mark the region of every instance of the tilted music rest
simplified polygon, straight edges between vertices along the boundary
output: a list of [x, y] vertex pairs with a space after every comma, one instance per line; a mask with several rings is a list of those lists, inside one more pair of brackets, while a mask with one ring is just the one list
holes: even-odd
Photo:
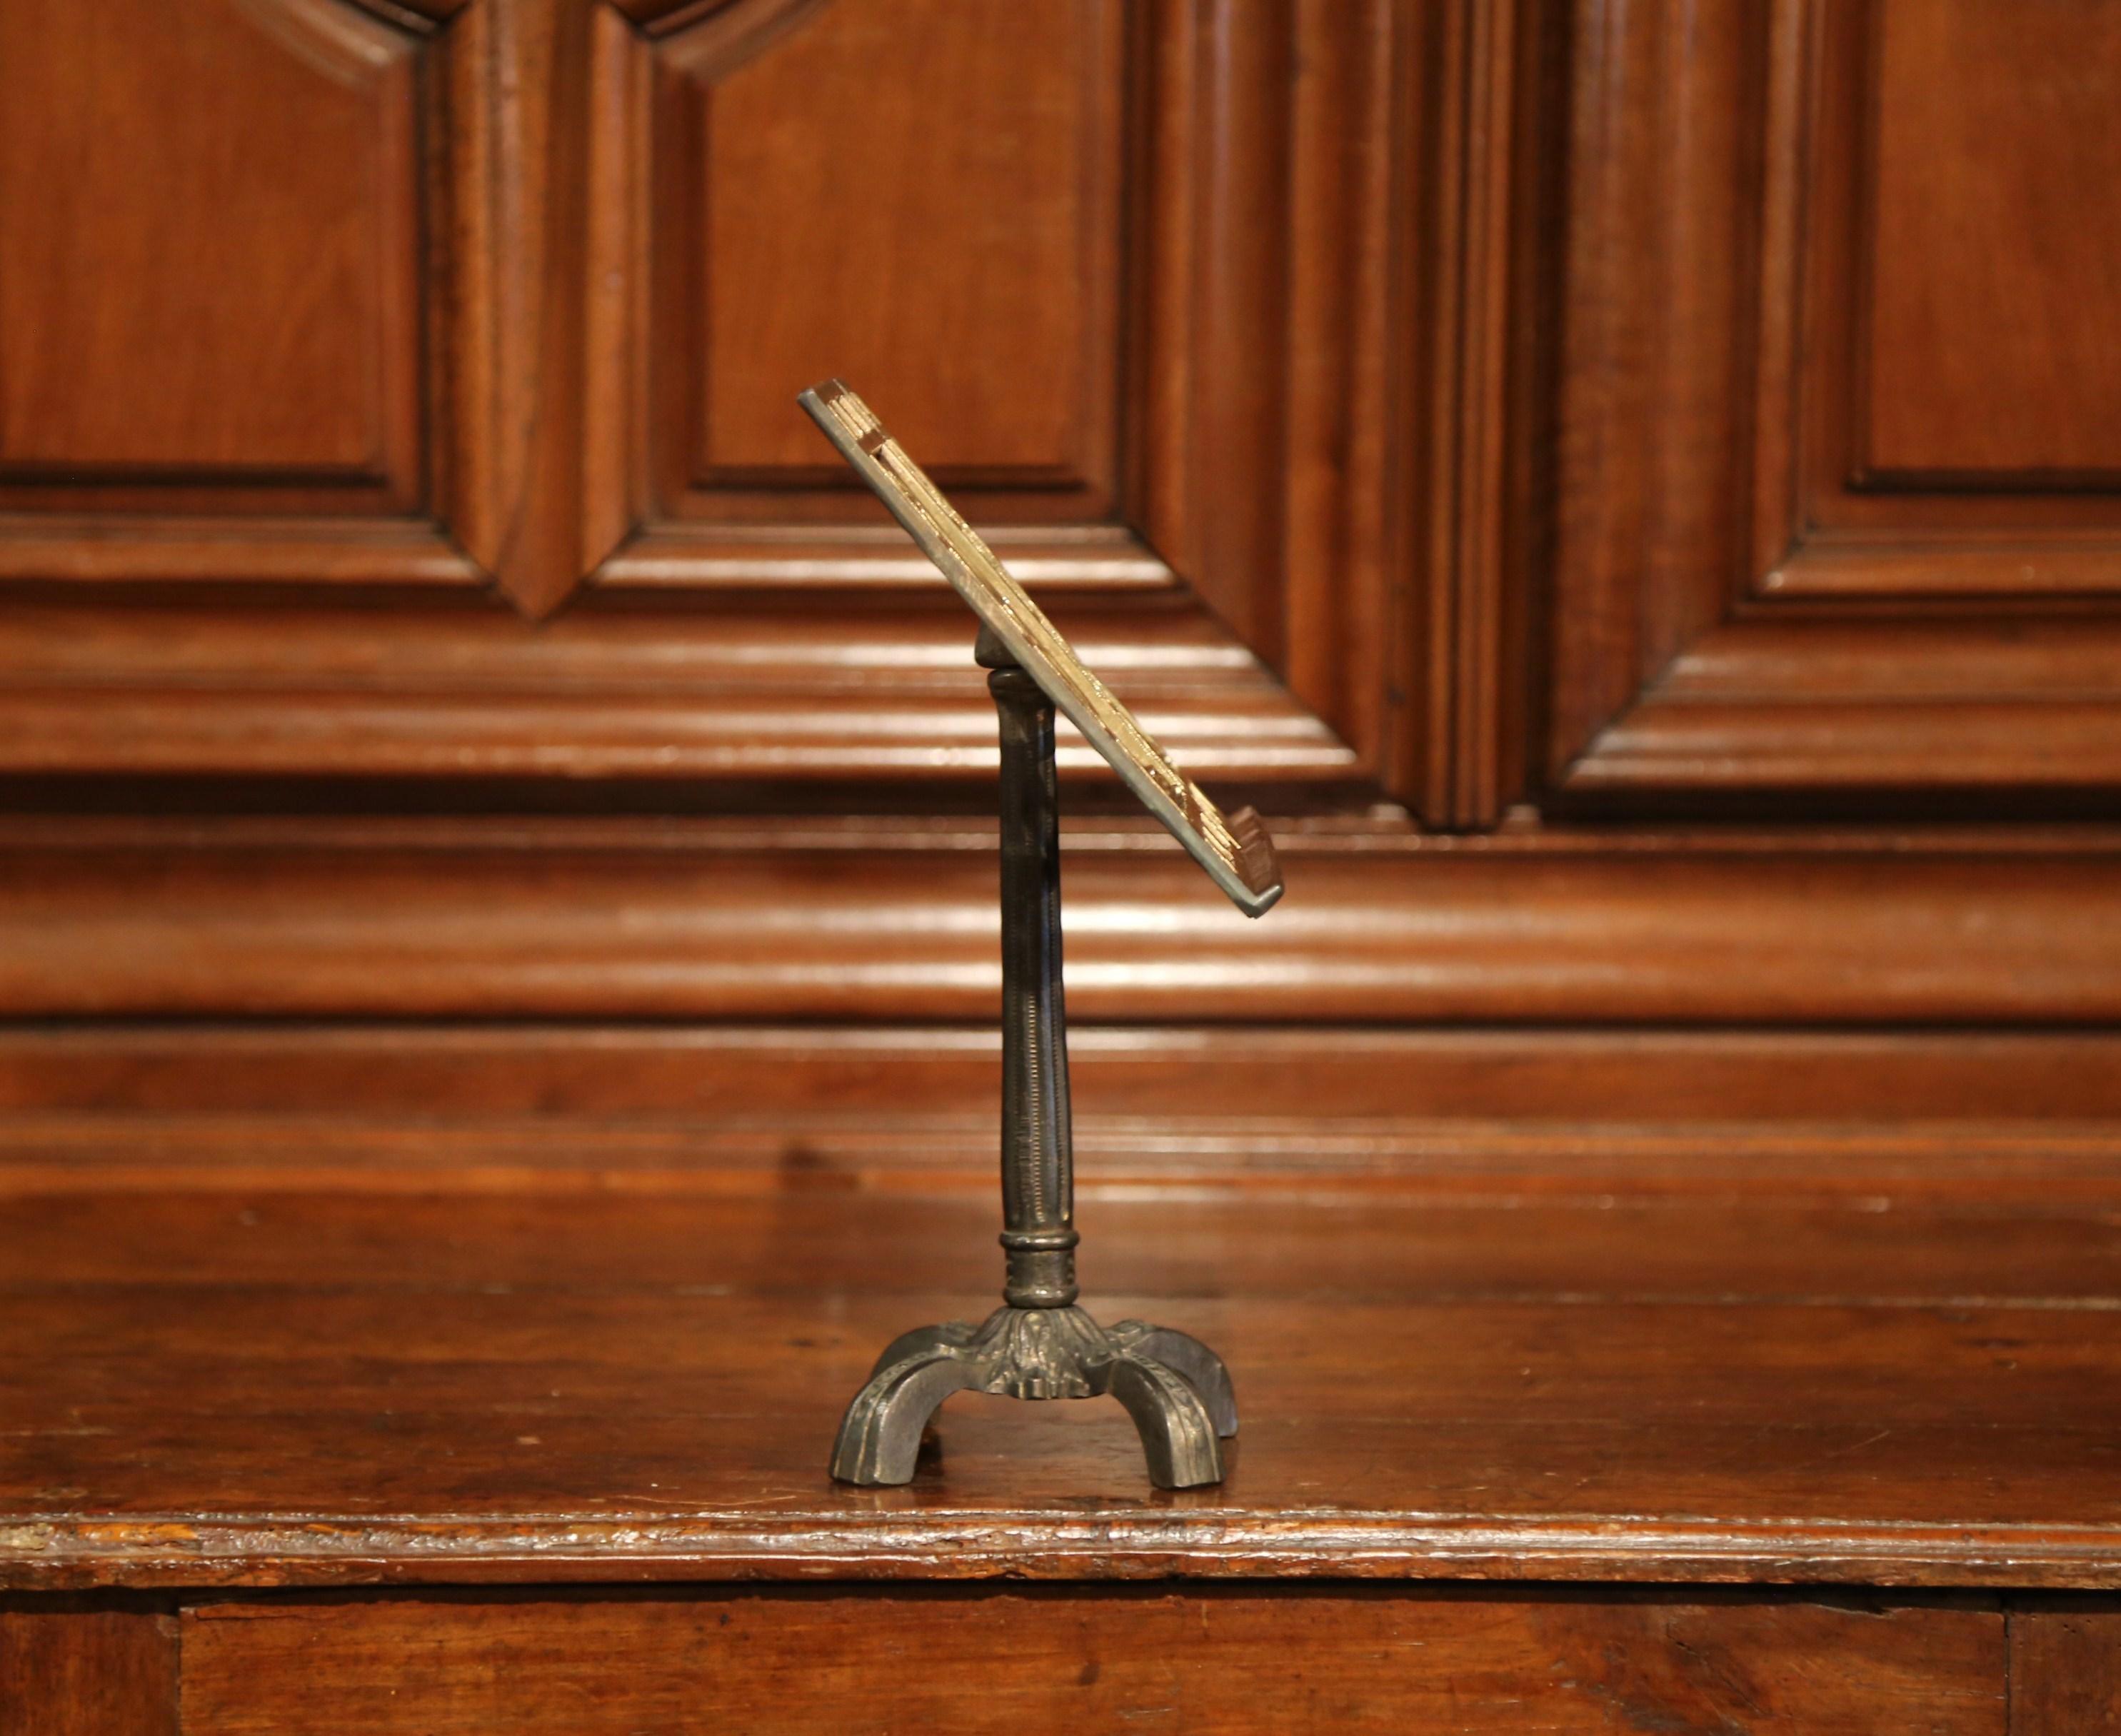
[[1249, 807], [1226, 817], [1175, 766], [1120, 702], [1080, 663], [1064, 639], [858, 397], [837, 379], [806, 390], [798, 400], [968, 604], [980, 621], [974, 659], [986, 669], [1000, 718], [1003, 1036], [1002, 1245], [1007, 1254], [1004, 1305], [977, 1327], [960, 1321], [916, 1329], [891, 1343], [846, 1411], [832, 1455], [832, 1476], [860, 1485], [910, 1482], [925, 1423], [950, 1393], [972, 1389], [1031, 1400], [1113, 1395], [1135, 1421], [1154, 1485], [1177, 1488], [1216, 1483], [1224, 1474], [1219, 1440], [1236, 1434], [1237, 1414], [1228, 1374], [1217, 1354], [1184, 1332], [1131, 1320], [1104, 1329], [1076, 1304], [1071, 1137], [1062, 982], [1055, 711], [1057, 705], [1240, 908], [1255, 917], [1273, 905], [1283, 890], [1270, 840]]

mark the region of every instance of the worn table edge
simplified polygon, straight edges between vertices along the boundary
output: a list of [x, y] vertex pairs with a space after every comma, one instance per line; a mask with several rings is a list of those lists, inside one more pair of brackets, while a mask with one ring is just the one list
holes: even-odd
[[717, 1580], [1136, 1580], [1164, 1577], [1532, 1580], [1583, 1582], [1808, 1584], [2077, 1589], [2121, 1589], [2121, 1527], [1964, 1526], [1819, 1521], [1718, 1522], [1606, 1517], [1493, 1519], [1350, 1513], [1276, 1518], [1199, 1511], [1185, 1515], [1017, 1513], [858, 1516], [761, 1524], [755, 1514], [639, 1519], [273, 1516], [54, 1518], [0, 1522], [0, 1589]]

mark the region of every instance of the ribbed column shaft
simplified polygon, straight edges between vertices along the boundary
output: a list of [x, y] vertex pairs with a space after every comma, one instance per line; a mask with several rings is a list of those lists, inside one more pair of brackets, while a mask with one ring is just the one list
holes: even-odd
[[1003, 975], [1003, 1106], [1001, 1171], [1007, 1270], [1005, 1297], [1013, 1306], [1066, 1307], [1076, 1299], [1072, 1217], [1072, 1148], [1061, 966], [1058, 809], [1052, 706], [1033, 680], [983, 635], [978, 659], [990, 667], [989, 685], [999, 713], [1000, 747], [1000, 896]]

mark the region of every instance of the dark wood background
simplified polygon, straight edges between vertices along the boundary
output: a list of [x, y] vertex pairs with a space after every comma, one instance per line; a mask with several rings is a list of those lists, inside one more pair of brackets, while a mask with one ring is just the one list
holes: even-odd
[[[2072, 1736], [2121, 1720], [2121, 1405], [2112, 1330], [2121, 1252], [2121, 0], [0, 0], [0, 1726], [31, 1736], [759, 1726], [1055, 1728], [1928, 1730]], [[1247, 1421], [1221, 1488], [1144, 1501], [1137, 1447], [1104, 1406], [956, 1407], [914, 1487], [851, 1492], [823, 1473], [832, 1421], [889, 1333], [964, 1307], [991, 1282], [999, 974], [991, 712], [964, 612], [795, 408], [796, 391], [834, 373], [855, 384], [1193, 773], [1273, 821], [1289, 896], [1249, 924], [1065, 736], [1070, 991], [1090, 1298], [1197, 1328], [1237, 1369]]]
[[1593, 1164], [1610, 1129], [1666, 1129], [1677, 1164], [2016, 1162], [2056, 1176], [2121, 1124], [2121, 9], [2079, 0], [189, 0], [0, 6], [0, 1091], [18, 1142], [91, 1124], [221, 1151], [228, 1118], [646, 1116], [792, 1150], [986, 1126], [996, 993], [989, 708], [962, 611], [795, 410], [795, 391], [827, 373], [855, 381], [1197, 776], [1278, 817], [1290, 892], [1265, 923], [1243, 924], [1070, 742], [1070, 936], [1088, 1159], [1182, 1134], [1229, 1162], [1304, 1138], [1366, 1164]]

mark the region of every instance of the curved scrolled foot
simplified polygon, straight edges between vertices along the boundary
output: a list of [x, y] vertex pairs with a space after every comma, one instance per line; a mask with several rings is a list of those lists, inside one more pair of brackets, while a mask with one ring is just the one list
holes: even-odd
[[976, 1329], [969, 1323], [957, 1321], [917, 1328], [900, 1335], [886, 1347], [872, 1366], [871, 1379], [899, 1361], [938, 1349], [963, 1347], [972, 1339]]
[[1182, 1376], [1200, 1394], [1219, 1437], [1230, 1438], [1238, 1433], [1238, 1414], [1232, 1384], [1226, 1367], [1219, 1356], [1203, 1343], [1184, 1332], [1137, 1320], [1119, 1322], [1109, 1330], [1112, 1340], [1122, 1347], [1161, 1363]]
[[[903, 1484], [911, 1481], [924, 1427], [938, 1407], [951, 1394], [977, 1385], [979, 1372], [953, 1343], [935, 1342], [914, 1345], [906, 1354], [883, 1363], [851, 1403], [843, 1418], [833, 1451], [830, 1473], [837, 1480], [864, 1486]], [[918, 1333], [904, 1335], [891, 1349], [924, 1337]], [[927, 1334], [950, 1330], [943, 1328], [923, 1329]]]
[[1222, 1481], [1222, 1458], [1214, 1426], [1200, 1395], [1190, 1382], [1163, 1364], [1131, 1350], [1116, 1357], [1108, 1369], [1109, 1391], [1126, 1408], [1135, 1426], [1145, 1453], [1151, 1482], [1157, 1487], [1176, 1489], [1210, 1485]]

